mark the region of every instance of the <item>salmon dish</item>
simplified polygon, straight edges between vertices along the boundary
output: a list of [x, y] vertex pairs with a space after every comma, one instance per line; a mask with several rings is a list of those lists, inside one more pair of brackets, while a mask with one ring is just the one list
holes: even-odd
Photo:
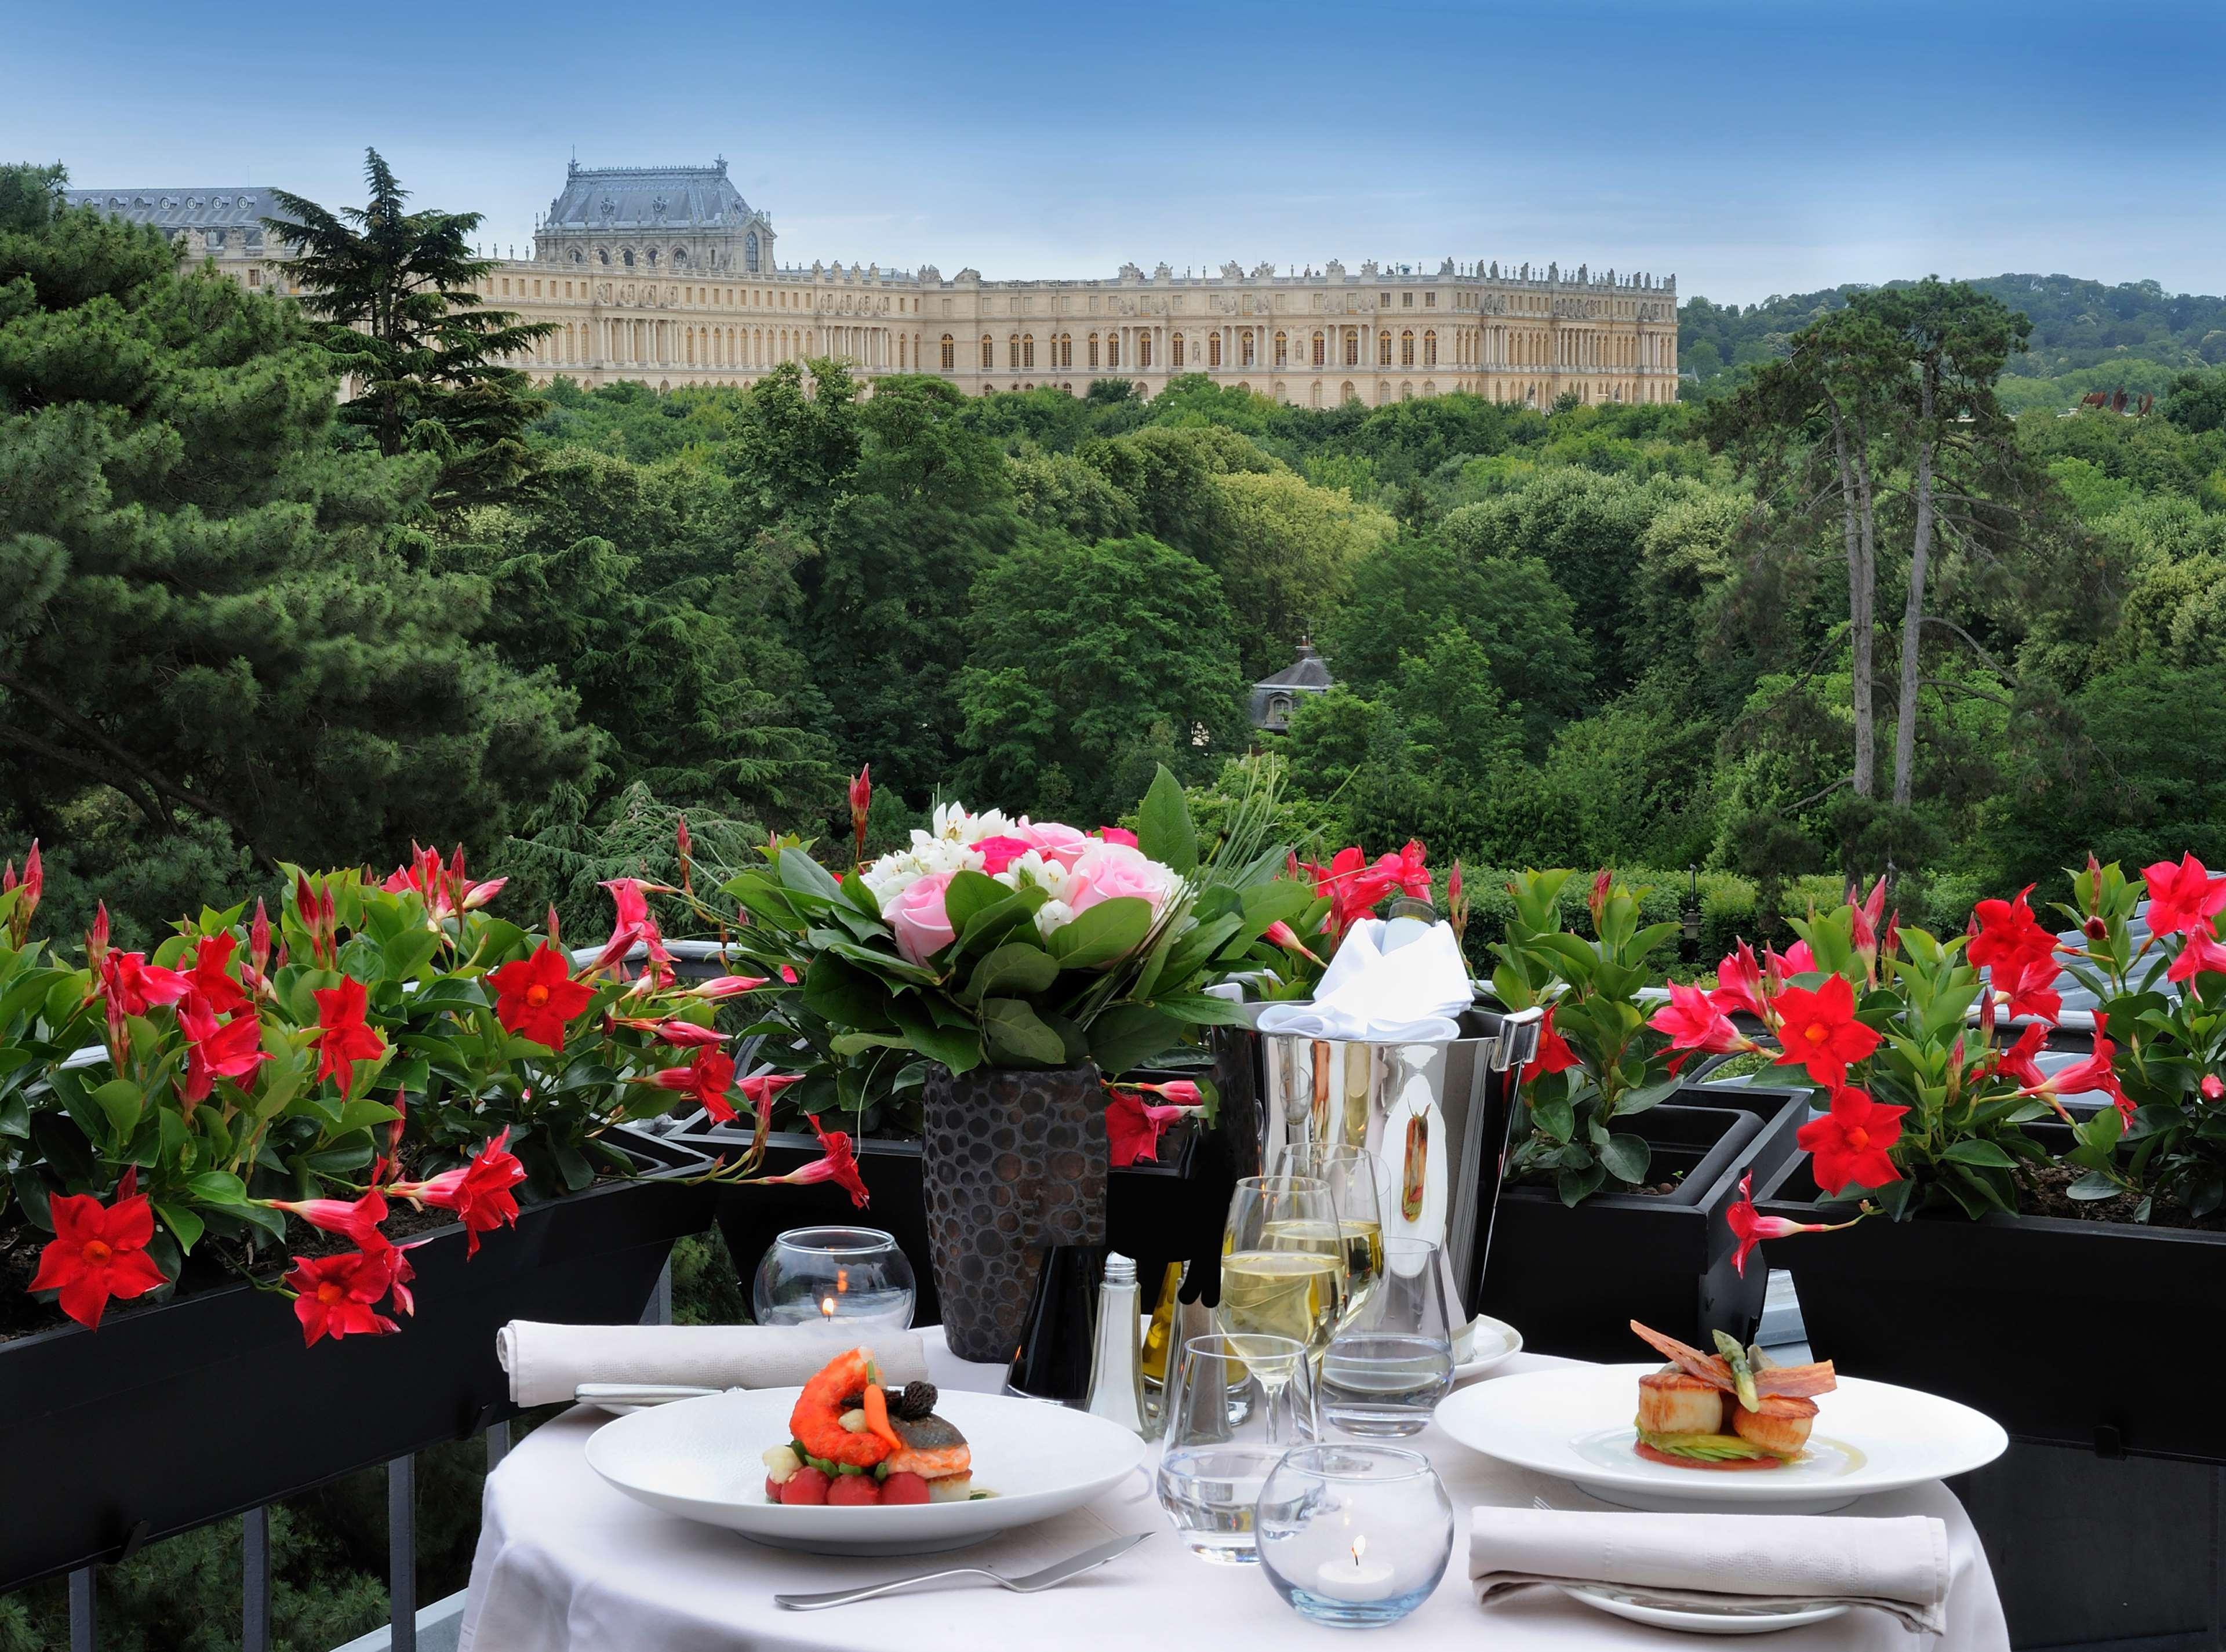
[[1837, 1387], [1830, 1361], [1784, 1367], [1771, 1363], [1759, 1347], [1745, 1348], [1725, 1332], [1714, 1333], [1718, 1352], [1708, 1355], [1632, 1320], [1631, 1330], [1670, 1362], [1660, 1370], [1640, 1376], [1634, 1452], [1644, 1459], [1670, 1467], [1723, 1471], [1775, 1470], [1800, 1458], [1819, 1410], [1814, 1397]]
[[767, 1500], [788, 1505], [879, 1506], [962, 1501], [989, 1496], [973, 1485], [970, 1447], [960, 1430], [933, 1410], [939, 1395], [932, 1384], [919, 1381], [894, 1390], [881, 1387], [870, 1350], [861, 1347], [839, 1355], [806, 1383], [791, 1414], [791, 1439], [763, 1452]]

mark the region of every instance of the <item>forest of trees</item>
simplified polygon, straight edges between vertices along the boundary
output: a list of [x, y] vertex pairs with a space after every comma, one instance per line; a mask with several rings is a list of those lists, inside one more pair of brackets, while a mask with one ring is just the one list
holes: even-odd
[[[1095, 823], [1118, 818], [1166, 763], [1208, 824], [1273, 753], [1292, 835], [1381, 851], [1418, 836], [1441, 869], [1460, 856], [1486, 921], [1501, 867], [1620, 865], [1676, 900], [1696, 875], [1713, 923], [1755, 933], [1844, 879], [1893, 868], [1905, 914], [1958, 926], [1973, 902], [2084, 861], [2226, 852], [2226, 386], [2220, 302], [2048, 277], [1813, 295], [1739, 310], [1689, 302], [1683, 347], [1707, 396], [1674, 406], [1510, 409], [1465, 396], [1314, 412], [1187, 378], [1147, 403], [1126, 382], [969, 399], [932, 378], [884, 378], [868, 394], [835, 362], [779, 369], [750, 391], [533, 388], [499, 362], [512, 320], [473, 308], [472, 214], [417, 211], [378, 165], [353, 215], [297, 206], [330, 296], [314, 310], [187, 270], [157, 233], [60, 206], [58, 168], [0, 168], [0, 859], [40, 838], [49, 876], [41, 930], [73, 935], [105, 896], [124, 945], [144, 945], [177, 913], [275, 886], [276, 862], [396, 864], [415, 842], [463, 845], [522, 913], [556, 900], [576, 934], [601, 933], [599, 877], [667, 869], [674, 816], [685, 810], [704, 862], [739, 861], [768, 829], [844, 839], [843, 778], [871, 762], [877, 847], [943, 796]], [[376, 1487], [348, 1481], [280, 1517], [281, 1621], [306, 1644], [329, 1645], [378, 1618], [381, 1534]], [[103, 1578], [120, 1646], [194, 1597], [219, 1623], [237, 1590], [235, 1541], [221, 1528], [178, 1540]], [[2129, 357], [2156, 365], [2159, 412], [2139, 420], [2019, 397], [2065, 372], [2132, 373]], [[1339, 679], [1277, 737], [1249, 728], [1248, 685], [1288, 664], [1309, 635]], [[427, 1534], [429, 1592], [458, 1585], [474, 1471], [457, 1458], [450, 1526]], [[33, 1646], [61, 1609], [57, 1590], [0, 1604], [0, 1647]], [[696, 1247], [690, 1294], [733, 1287]], [[375, 392], [340, 403], [343, 372]]]

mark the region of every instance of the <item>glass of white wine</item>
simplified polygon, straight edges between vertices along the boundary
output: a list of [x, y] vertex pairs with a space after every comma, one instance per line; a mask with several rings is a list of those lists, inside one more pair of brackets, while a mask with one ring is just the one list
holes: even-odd
[[[1342, 1317], [1345, 1289], [1345, 1250], [1328, 1185], [1320, 1179], [1283, 1174], [1244, 1179], [1237, 1183], [1226, 1227], [1217, 1325], [1239, 1355], [1250, 1357], [1250, 1338], [1286, 1338], [1302, 1348], [1309, 1363], [1317, 1366]], [[1257, 1374], [1269, 1386], [1280, 1386], [1290, 1375], [1262, 1365]]]
[[1329, 1189], [1338, 1237], [1341, 1240], [1346, 1281], [1339, 1328], [1352, 1325], [1363, 1314], [1376, 1294], [1383, 1276], [1384, 1259], [1381, 1202], [1382, 1171], [1377, 1156], [1363, 1149], [1312, 1144], [1295, 1149], [1288, 1167], [1290, 1174], [1321, 1180]]

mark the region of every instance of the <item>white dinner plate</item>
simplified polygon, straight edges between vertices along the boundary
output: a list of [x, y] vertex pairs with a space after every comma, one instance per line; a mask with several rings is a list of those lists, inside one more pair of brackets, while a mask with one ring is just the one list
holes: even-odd
[[1728, 1471], [1675, 1468], [1643, 1459], [1632, 1451], [1638, 1378], [1662, 1368], [1651, 1363], [1608, 1366], [1569, 1366], [1510, 1376], [1455, 1391], [1436, 1407], [1435, 1420], [1454, 1440], [1490, 1457], [1574, 1483], [1603, 1501], [1639, 1509], [1822, 1513], [1866, 1496], [1969, 1471], [1994, 1460], [2007, 1446], [2007, 1435], [1993, 1420], [1958, 1402], [1893, 1385], [1842, 1376], [1836, 1389], [1816, 1397], [1820, 1410], [1803, 1457], [1775, 1471]]
[[1718, 1611], [1663, 1606], [1606, 1585], [1559, 1585], [1562, 1592], [1571, 1598], [1612, 1616], [1650, 1626], [1695, 1634], [1719, 1636], [1760, 1635], [1829, 1621], [1845, 1615], [1853, 1608], [1844, 1602], [1793, 1610], [1762, 1609], [1731, 1606]]
[[1523, 1337], [1514, 1326], [1488, 1315], [1478, 1314], [1472, 1325], [1472, 1343], [1470, 1356], [1456, 1363], [1453, 1376], [1458, 1382], [1493, 1370], [1523, 1350]]
[[585, 1447], [588, 1462], [607, 1482], [632, 1497], [665, 1512], [729, 1528], [768, 1546], [829, 1554], [883, 1555], [924, 1554], [963, 1547], [1077, 1509], [1138, 1468], [1146, 1452], [1143, 1440], [1111, 1422], [1057, 1404], [946, 1389], [935, 1409], [965, 1435], [971, 1451], [975, 1488], [995, 1494], [964, 1502], [883, 1507], [785, 1507], [766, 1499], [762, 1452], [791, 1439], [789, 1419], [800, 1388], [728, 1392], [666, 1404], [619, 1418], [595, 1431]]

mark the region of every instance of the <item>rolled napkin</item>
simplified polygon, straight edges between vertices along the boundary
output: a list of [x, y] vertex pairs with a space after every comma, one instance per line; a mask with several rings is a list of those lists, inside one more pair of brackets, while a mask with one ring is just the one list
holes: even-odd
[[1472, 1002], [1473, 992], [1465, 959], [1449, 924], [1432, 924], [1404, 944], [1385, 945], [1387, 924], [1365, 918], [1348, 930], [1310, 1003], [1270, 1005], [1256, 1017], [1259, 1031], [1327, 1039], [1374, 1042], [1449, 1042], [1460, 1037], [1457, 1016]]
[[1494, 1506], [1472, 1511], [1470, 1573], [1481, 1602], [1536, 1586], [1605, 1585], [1649, 1604], [1691, 1610], [1727, 1606], [1787, 1610], [1841, 1603], [1885, 1611], [1913, 1630], [1942, 1635], [1951, 1566], [1945, 1525], [1937, 1518], [1717, 1515], [1570, 1511]]
[[509, 1377], [512, 1401], [523, 1407], [571, 1401], [582, 1382], [683, 1384], [719, 1388], [773, 1388], [803, 1385], [839, 1351], [864, 1344], [872, 1347], [885, 1384], [900, 1385], [928, 1376], [921, 1338], [916, 1332], [881, 1330], [845, 1337], [837, 1327], [799, 1326], [581, 1325], [512, 1320], [497, 1333], [497, 1357]]

